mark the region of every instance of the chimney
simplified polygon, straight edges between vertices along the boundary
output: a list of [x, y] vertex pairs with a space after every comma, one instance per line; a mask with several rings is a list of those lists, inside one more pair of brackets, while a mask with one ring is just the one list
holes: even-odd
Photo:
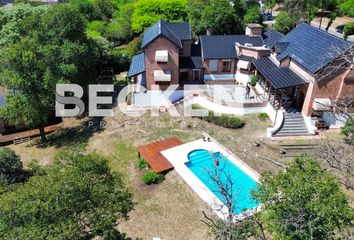
[[253, 23], [251, 24], [247, 24], [246, 27], [246, 35], [251, 36], [261, 36], [262, 34], [262, 32], [263, 26], [259, 24]]

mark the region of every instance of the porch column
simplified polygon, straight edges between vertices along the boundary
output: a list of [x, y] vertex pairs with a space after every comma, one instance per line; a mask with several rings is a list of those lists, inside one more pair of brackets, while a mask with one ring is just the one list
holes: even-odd
[[275, 106], [275, 103], [277, 95], [277, 89], [275, 89], [275, 92], [273, 102], [273, 106]]
[[283, 90], [282, 88], [281, 93], [278, 109], [280, 109], [282, 106], [283, 100], [284, 88]]
[[[271, 92], [272, 87], [269, 83], [268, 96], [268, 102], [270, 100]], [[268, 81], [267, 82], [268, 84]]]

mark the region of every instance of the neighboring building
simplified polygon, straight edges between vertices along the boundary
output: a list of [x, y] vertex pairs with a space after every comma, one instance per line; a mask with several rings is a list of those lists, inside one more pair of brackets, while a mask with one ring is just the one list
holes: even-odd
[[[348, 69], [339, 69], [328, 76], [322, 77], [328, 66], [340, 64], [337, 58], [340, 54], [346, 53], [354, 45], [342, 39], [304, 23], [299, 25], [285, 36], [272, 29], [262, 34], [262, 26], [258, 24], [247, 24], [245, 35], [210, 35], [200, 36], [197, 43], [192, 42], [191, 31], [188, 23], [170, 23], [163, 21], [158, 21], [144, 33], [142, 44], [143, 53], [138, 55], [133, 58], [128, 75], [134, 82], [143, 86], [148, 90], [134, 89], [141, 96], [150, 92], [152, 84], [158, 85], [161, 90], [165, 89], [171, 84], [179, 84], [181, 89], [187, 84], [235, 84], [244, 86], [251, 81], [252, 76], [259, 75], [259, 80], [254, 90], [254, 95], [258, 105], [252, 107], [259, 107], [265, 104], [271, 104], [273, 113], [269, 113], [273, 122], [276, 122], [277, 114], [273, 114], [280, 109], [284, 109], [284, 114], [293, 114], [283, 117], [282, 124], [283, 128], [287, 129], [286, 120], [297, 112], [296, 119], [302, 119], [301, 126], [289, 127], [298, 135], [307, 135], [311, 132], [311, 116], [318, 110], [315, 103], [321, 102], [326, 103], [344, 96], [354, 96], [354, 84], [353, 79], [349, 77], [353, 72]], [[283, 134], [280, 130], [279, 135], [289, 135], [287, 131]], [[329, 125], [334, 123], [327, 119]], [[247, 100], [241, 99], [242, 104]], [[249, 103], [248, 108], [253, 106]]]

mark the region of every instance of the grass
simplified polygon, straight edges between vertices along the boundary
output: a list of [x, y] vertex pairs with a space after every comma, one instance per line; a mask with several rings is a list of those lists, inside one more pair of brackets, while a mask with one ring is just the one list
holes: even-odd
[[[114, 117], [115, 121], [127, 124], [116, 126], [109, 124], [114, 118], [108, 117], [103, 119], [107, 124], [104, 130], [96, 126], [91, 130], [87, 129], [87, 119], [70, 119], [64, 122], [63, 130], [47, 137], [54, 141], [43, 146], [34, 141], [28, 143], [11, 146], [24, 161], [36, 159], [42, 164], [48, 164], [58, 152], [70, 146], [83, 147], [86, 152], [95, 152], [110, 159], [110, 165], [113, 171], [122, 173], [128, 188], [132, 191], [136, 205], [134, 210], [130, 214], [130, 220], [119, 224], [118, 228], [130, 237], [135, 238], [151, 239], [156, 236], [165, 239], [210, 239], [207, 227], [201, 223], [202, 212], [210, 210], [205, 204], [181, 178], [174, 170], [165, 175], [165, 180], [158, 184], [146, 185], [141, 180], [145, 171], [140, 171], [136, 164], [138, 157], [136, 149], [139, 145], [145, 144], [160, 139], [175, 136], [185, 142], [202, 138], [202, 133], [206, 132], [259, 172], [281, 170], [277, 166], [259, 157], [261, 155], [278, 160], [279, 154], [278, 143], [268, 141], [265, 137], [267, 128], [270, 120], [261, 121], [256, 115], [248, 115], [240, 118], [247, 123], [243, 128], [235, 129], [229, 129], [210, 123], [206, 123], [203, 119], [186, 117], [173, 118], [167, 113], [162, 113], [161, 117], [152, 117], [147, 114], [138, 118], [133, 118], [123, 115], [117, 109], [117, 113]], [[255, 140], [261, 141], [260, 147], [255, 147]]]

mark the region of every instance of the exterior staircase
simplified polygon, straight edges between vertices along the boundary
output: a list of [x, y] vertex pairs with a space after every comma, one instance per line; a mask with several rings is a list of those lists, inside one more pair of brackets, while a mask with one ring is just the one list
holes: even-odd
[[297, 136], [308, 136], [312, 135], [308, 130], [301, 112], [298, 111], [294, 108], [287, 108], [285, 109], [284, 110], [284, 120], [282, 125], [278, 131], [274, 134], [273, 133], [273, 137]]

